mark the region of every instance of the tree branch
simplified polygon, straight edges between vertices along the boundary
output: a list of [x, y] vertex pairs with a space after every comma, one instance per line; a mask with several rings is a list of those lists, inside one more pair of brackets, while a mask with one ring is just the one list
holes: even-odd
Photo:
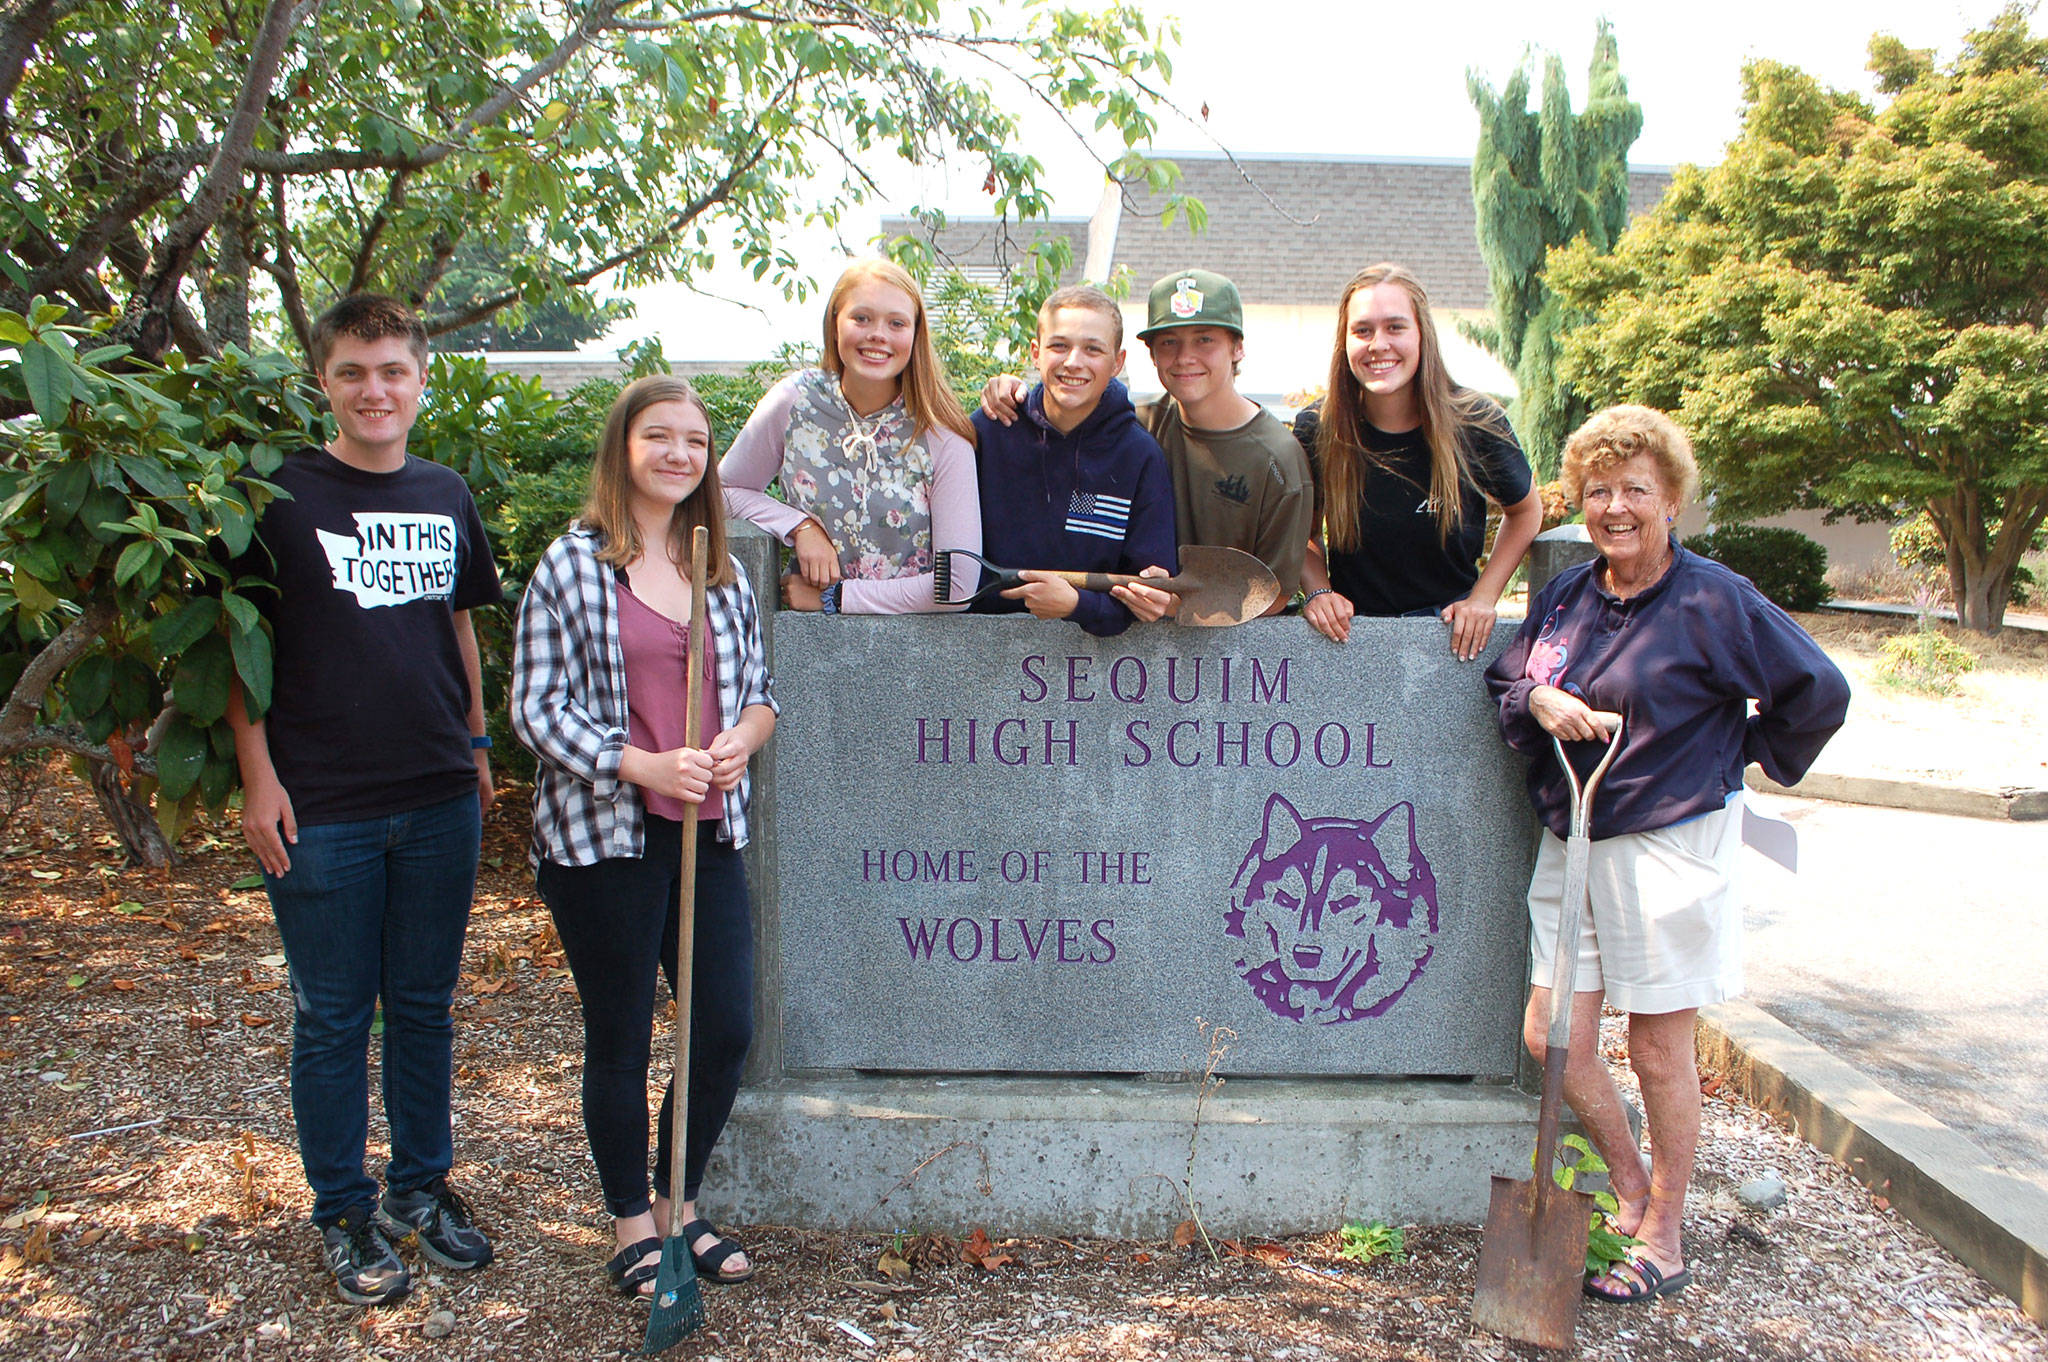
[[73, 620], [29, 661], [0, 708], [0, 752], [22, 751], [25, 744], [15, 741], [24, 732], [33, 731], [31, 722], [40, 711], [49, 688], [67, 668], [87, 652], [118, 615], [114, 601], [103, 597], [91, 600], [80, 615]]
[[151, 358], [161, 354], [169, 337], [171, 307], [198, 246], [238, 187], [291, 32], [323, 2], [318, 0], [272, 0], [252, 45], [251, 57], [225, 134], [199, 187], [165, 233], [150, 271], [138, 290], [132, 332], [137, 349]]
[[[556, 283], [578, 288], [606, 272], [638, 259], [659, 248], [711, 207], [727, 200], [741, 177], [757, 164], [771, 144], [771, 139], [763, 137], [756, 142], [752, 151], [731, 166], [726, 174], [708, 190], [672, 216], [666, 223], [640, 243], [615, 253], [595, 263], [561, 276]], [[422, 319], [430, 335], [439, 335], [471, 325], [520, 300], [522, 293], [514, 288], [480, 300], [456, 312], [438, 314]], [[767, 107], [773, 107], [798, 83], [792, 79]]]
[[402, 169], [393, 173], [388, 183], [384, 199], [365, 226], [352, 264], [347, 293], [352, 294], [367, 288], [376, 246], [391, 221], [392, 214], [402, 207], [405, 196], [405, 187], [413, 172]]
[[83, 0], [16, 0], [0, 16], [0, 127], [12, 122], [11, 115], [7, 113], [29, 60], [55, 23], [76, 9]]
[[44, 266], [30, 279], [26, 292], [31, 295], [50, 291], [61, 281], [95, 269], [116, 240], [131, 230], [144, 212], [166, 197], [198, 162], [182, 149], [157, 155], [137, 171], [119, 195], [91, 222], [84, 227], [61, 257]]
[[311, 324], [292, 251], [282, 176], [272, 176], [271, 182], [273, 217], [277, 233], [276, 262], [258, 261], [277, 283], [283, 308], [303, 354], [311, 356]]

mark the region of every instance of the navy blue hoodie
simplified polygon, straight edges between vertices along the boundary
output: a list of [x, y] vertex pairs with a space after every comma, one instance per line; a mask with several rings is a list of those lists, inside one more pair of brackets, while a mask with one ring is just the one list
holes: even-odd
[[[1528, 773], [1529, 792], [1541, 821], [1561, 838], [1568, 834], [1568, 791], [1550, 740], [1529, 710], [1529, 694], [1541, 684], [1559, 687], [1597, 709], [1620, 712], [1624, 718], [1623, 748], [1596, 795], [1591, 824], [1594, 840], [1668, 826], [1722, 807], [1752, 760], [1780, 784], [1797, 784], [1845, 718], [1850, 692], [1842, 673], [1798, 624], [1731, 569], [1673, 544], [1673, 560], [1659, 581], [1625, 601], [1600, 586], [1601, 560], [1567, 569], [1538, 592], [1519, 631], [1485, 675], [1508, 745], [1533, 758]], [[1598, 743], [1568, 744], [1575, 767], [1598, 761]]]
[[[1136, 573], [1153, 564], [1178, 572], [1172, 485], [1162, 452], [1138, 420], [1124, 384], [1112, 380], [1095, 409], [1070, 433], [1062, 434], [1045, 418], [1042, 384], [1029, 392], [1017, 422], [1006, 427], [975, 412], [983, 551], [992, 561], [1013, 568]], [[1122, 633], [1134, 617], [1108, 592], [1081, 590], [1072, 619], [1092, 635], [1107, 636]], [[975, 612], [1016, 613], [1024, 608], [1021, 602], [993, 596], [974, 603]]]

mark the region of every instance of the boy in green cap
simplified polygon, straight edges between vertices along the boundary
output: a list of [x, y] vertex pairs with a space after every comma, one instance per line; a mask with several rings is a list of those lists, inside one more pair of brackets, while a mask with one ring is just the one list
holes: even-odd
[[[1313, 512], [1313, 489], [1306, 457], [1288, 427], [1236, 389], [1236, 373], [1243, 356], [1243, 312], [1238, 290], [1229, 279], [1208, 270], [1188, 269], [1164, 276], [1151, 287], [1146, 326], [1137, 336], [1146, 343], [1167, 396], [1138, 406], [1139, 416], [1164, 452], [1173, 483], [1178, 543], [1234, 547], [1258, 556], [1272, 569], [1282, 588], [1271, 613], [1283, 608], [1297, 588]], [[990, 418], [1008, 426], [1026, 387], [1015, 377], [999, 376], [985, 386], [981, 409]], [[1174, 604], [1167, 592], [1144, 591], [1162, 615]]]

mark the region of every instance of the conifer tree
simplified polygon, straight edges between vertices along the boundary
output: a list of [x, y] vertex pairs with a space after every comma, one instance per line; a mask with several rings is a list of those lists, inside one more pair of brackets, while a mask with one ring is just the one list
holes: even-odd
[[1516, 376], [1518, 395], [1509, 412], [1525, 450], [1542, 478], [1554, 477], [1563, 440], [1587, 414], [1587, 405], [1556, 374], [1557, 337], [1567, 319], [1543, 282], [1548, 249], [1584, 238], [1597, 253], [1609, 251], [1626, 226], [1628, 218], [1627, 152], [1643, 127], [1641, 107], [1629, 99], [1612, 29], [1605, 20], [1599, 23], [1589, 75], [1589, 99], [1584, 112], [1574, 116], [1562, 62], [1547, 53], [1540, 110], [1529, 109], [1531, 62], [1526, 57], [1499, 93], [1477, 72], [1468, 73], [1468, 93], [1481, 118], [1481, 134], [1472, 167], [1472, 190], [1479, 243], [1489, 274], [1493, 316], [1484, 323], [1461, 322], [1461, 331], [1493, 353]]

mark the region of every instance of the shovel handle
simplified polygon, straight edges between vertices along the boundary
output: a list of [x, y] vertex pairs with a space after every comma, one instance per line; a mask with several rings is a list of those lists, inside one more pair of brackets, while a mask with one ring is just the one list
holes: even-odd
[[1551, 983], [1551, 1014], [1545, 1042], [1552, 1058], [1568, 1048], [1580, 924], [1587, 906], [1590, 859], [1590, 812], [1598, 785], [1621, 748], [1623, 719], [1618, 713], [1595, 711], [1593, 717], [1610, 735], [1606, 752], [1592, 773], [1582, 782], [1567, 757], [1562, 740], [1553, 735], [1553, 744], [1570, 791], [1570, 822]]
[[1065, 581], [1079, 589], [1107, 591], [1118, 585], [1141, 585], [1179, 595], [1183, 595], [1197, 590], [1200, 584], [1180, 576], [1162, 577], [1145, 577], [1129, 574], [1056, 570], [1045, 574]]
[[1598, 725], [1608, 731], [1608, 745], [1604, 756], [1589, 776], [1582, 782], [1567, 756], [1562, 739], [1553, 735], [1553, 745], [1557, 759], [1568, 783], [1570, 794], [1570, 835], [1574, 837], [1590, 836], [1590, 815], [1595, 789], [1620, 751], [1623, 723], [1622, 714], [1609, 711], [1592, 711], [1591, 716]]

